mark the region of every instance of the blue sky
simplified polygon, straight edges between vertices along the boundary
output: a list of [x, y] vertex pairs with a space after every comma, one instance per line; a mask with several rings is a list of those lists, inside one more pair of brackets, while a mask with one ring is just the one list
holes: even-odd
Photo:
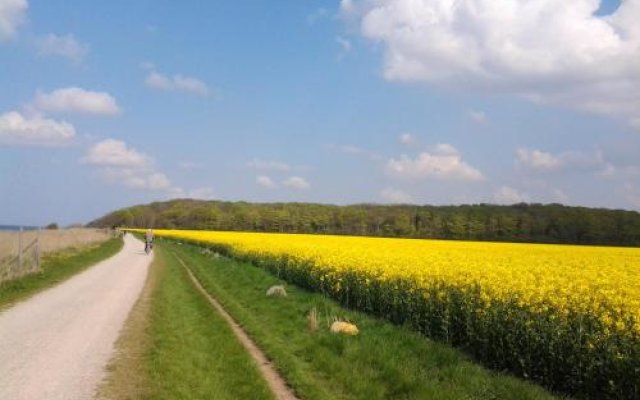
[[514, 1], [476, 0], [455, 5], [443, 0], [243, 1], [146, 1], [0, 0], [0, 222], [30, 224], [86, 222], [122, 206], [180, 197], [258, 201], [308, 201], [343, 204], [363, 202], [432, 204], [542, 202], [640, 210], [640, 55], [640, 1]]

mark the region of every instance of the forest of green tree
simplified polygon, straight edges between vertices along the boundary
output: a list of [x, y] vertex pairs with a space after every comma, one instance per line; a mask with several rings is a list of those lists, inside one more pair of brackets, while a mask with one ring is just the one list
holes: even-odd
[[135, 206], [118, 210], [90, 223], [94, 227], [111, 227], [116, 226], [179, 229], [218, 230], [349, 235], [419, 238], [429, 238], [546, 243], [567, 243], [635, 246], [640, 244], [640, 213], [633, 211], [564, 206], [559, 204], [519, 204], [504, 206], [485, 204], [448, 206], [410, 205], [377, 205], [365, 204], [342, 206], [307, 203], [256, 203], [189, 200], [183, 199]]

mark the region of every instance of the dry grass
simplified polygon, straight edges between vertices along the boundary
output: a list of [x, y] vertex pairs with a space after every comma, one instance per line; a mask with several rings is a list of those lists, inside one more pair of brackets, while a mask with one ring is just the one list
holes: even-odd
[[[44, 254], [64, 249], [103, 242], [111, 237], [109, 231], [102, 229], [76, 228], [71, 229], [49, 230], [40, 230], [40, 252]], [[0, 260], [8, 257], [17, 255], [18, 249], [18, 238], [19, 232], [0, 232]], [[32, 242], [38, 235], [38, 231], [24, 231], [22, 234], [22, 244], [25, 246]]]

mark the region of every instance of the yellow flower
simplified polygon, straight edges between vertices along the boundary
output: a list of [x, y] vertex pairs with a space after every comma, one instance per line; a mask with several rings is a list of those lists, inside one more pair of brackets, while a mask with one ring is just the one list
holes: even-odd
[[[640, 334], [640, 249], [590, 246], [523, 244], [459, 241], [425, 240], [337, 236], [172, 230], [155, 230], [156, 235], [227, 246], [235, 254], [256, 259], [273, 258], [286, 261], [282, 268], [295, 269], [304, 266], [313, 266], [308, 273], [338, 290], [343, 289], [345, 284], [341, 279], [345, 273], [356, 274], [361, 285], [400, 280], [410, 283], [415, 290], [440, 288], [442, 284], [468, 294], [472, 288], [480, 288], [480, 300], [486, 305], [504, 301], [534, 312], [553, 313], [555, 318], [564, 320], [570, 315], [586, 315], [597, 316], [607, 329], [624, 330], [626, 318], [631, 317], [635, 321], [633, 329]], [[437, 297], [443, 300], [447, 298], [448, 293], [438, 290]]]

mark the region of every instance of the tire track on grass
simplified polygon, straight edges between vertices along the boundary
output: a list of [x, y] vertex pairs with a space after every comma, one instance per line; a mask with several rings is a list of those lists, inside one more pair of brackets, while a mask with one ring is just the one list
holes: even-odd
[[246, 333], [241, 327], [216, 299], [211, 296], [204, 288], [191, 270], [177, 254], [172, 253], [187, 272], [192, 283], [201, 294], [208, 300], [211, 305], [225, 320], [231, 328], [236, 337], [255, 361], [259, 370], [273, 393], [278, 400], [300, 400], [282, 377], [273, 366], [271, 362], [251, 338]]

